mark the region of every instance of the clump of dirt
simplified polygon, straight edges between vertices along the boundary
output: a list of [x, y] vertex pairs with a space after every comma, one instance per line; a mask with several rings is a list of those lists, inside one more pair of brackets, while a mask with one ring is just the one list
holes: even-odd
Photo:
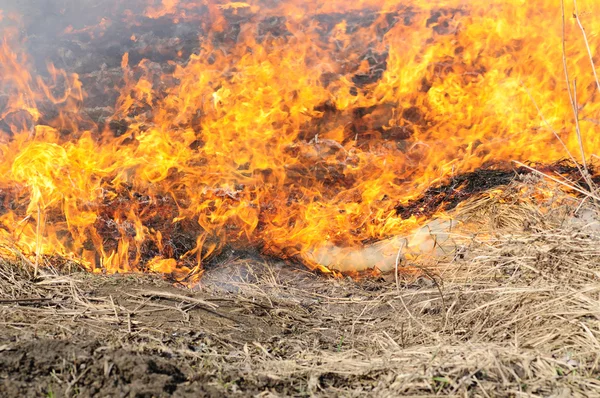
[[[93, 396], [99, 394], [107, 396], [132, 396], [139, 397], [146, 396], [169, 395], [176, 390], [178, 385], [184, 382], [186, 378], [179, 368], [166, 358], [148, 355], [136, 355], [122, 349], [108, 349], [100, 345], [100, 341], [84, 342], [44, 339], [20, 342], [7, 349], [0, 358], [0, 370], [13, 376], [4, 381], [4, 396], [23, 396], [25, 392], [32, 392], [32, 387], [38, 385], [33, 390], [37, 394], [47, 394]], [[39, 380], [47, 380], [47, 386], [39, 385]]]

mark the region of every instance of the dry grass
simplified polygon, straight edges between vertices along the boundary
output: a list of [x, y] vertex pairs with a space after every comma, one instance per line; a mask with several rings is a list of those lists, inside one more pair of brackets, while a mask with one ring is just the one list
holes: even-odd
[[[84, 395], [101, 392], [133, 396], [145, 391], [155, 395], [196, 395], [396, 396], [400, 394], [420, 396], [590, 396], [600, 394], [600, 230], [594, 208], [558, 192], [540, 201], [540, 192], [548, 193], [553, 187], [525, 182], [514, 185], [463, 206], [456, 215], [465, 222], [453, 237], [457, 249], [442, 258], [422, 260], [436, 276], [437, 286], [426, 277], [404, 278], [399, 292], [393, 281], [329, 279], [277, 263], [234, 260], [208, 273], [199, 291], [178, 290], [153, 277], [100, 277], [77, 273], [67, 276], [49, 272], [35, 279], [28, 268], [0, 260], [0, 321], [2, 325], [0, 376], [6, 380], [4, 393]], [[23, 355], [35, 363], [34, 379], [21, 373], [31, 368], [8, 366]], [[45, 363], [41, 351], [54, 352], [55, 363]], [[154, 381], [144, 387], [135, 383], [151, 374]], [[128, 358], [137, 365], [127, 366], [122, 358]], [[67, 348], [51, 344], [68, 341]], [[154, 369], [175, 366], [167, 372]], [[96, 342], [92, 351], [87, 348], [90, 342]], [[576, 210], [585, 216], [573, 217]]]

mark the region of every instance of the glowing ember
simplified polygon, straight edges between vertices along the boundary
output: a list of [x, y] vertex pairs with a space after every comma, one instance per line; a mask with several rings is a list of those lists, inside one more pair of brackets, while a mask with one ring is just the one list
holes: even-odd
[[[77, 58], [62, 71], [51, 64], [43, 71], [33, 74], [38, 54], [26, 55], [18, 27], [27, 20], [8, 10], [2, 13], [3, 39], [0, 64], [0, 243], [17, 247], [27, 254], [56, 255], [76, 259], [93, 271], [119, 272], [141, 270], [185, 274], [200, 271], [204, 262], [226, 246], [260, 248], [265, 254], [302, 260], [308, 267], [354, 269], [377, 265], [379, 260], [359, 250], [368, 242], [391, 240], [401, 246], [400, 237], [426, 224], [425, 216], [399, 217], [396, 209], [447, 177], [512, 160], [551, 162], [568, 156], [552, 130], [556, 131], [573, 155], [581, 153], [563, 69], [561, 6], [555, 1], [494, 0], [489, 2], [388, 0], [314, 1], [183, 2], [169, 0], [140, 6], [140, 1], [114, 2], [107, 13], [86, 26], [67, 26], [56, 32], [59, 40], [76, 43], [93, 59], [97, 46], [112, 40], [122, 47], [115, 65]], [[570, 3], [567, 10], [565, 51], [570, 78], [575, 79], [582, 144], [588, 154], [600, 150], [598, 89], [585, 43]], [[588, 0], [578, 4], [591, 53], [597, 55], [600, 38], [599, 2]], [[173, 33], [158, 44], [151, 42], [154, 30]], [[191, 26], [195, 28], [191, 47], [182, 38]], [[60, 56], [74, 57], [71, 49]]]

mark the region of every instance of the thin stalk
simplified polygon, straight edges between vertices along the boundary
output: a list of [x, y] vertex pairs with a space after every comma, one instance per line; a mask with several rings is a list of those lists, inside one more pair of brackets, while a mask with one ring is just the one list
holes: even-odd
[[531, 171], [551, 180], [559, 184], [569, 188], [595, 200], [600, 201], [600, 197], [589, 191], [580, 188], [572, 184], [567, 183], [549, 175], [518, 161], [513, 161], [514, 163]]
[[562, 146], [565, 151], [580, 173], [583, 174], [583, 171], [578, 163], [558, 133], [546, 118], [542, 112], [535, 99], [528, 88], [522, 81], [521, 83], [535, 107], [540, 117], [549, 130], [550, 130]]
[[580, 127], [579, 122], [579, 110], [577, 98], [577, 82], [575, 79], [573, 82], [573, 89], [574, 99], [573, 110], [575, 118], [576, 124], [576, 130], [578, 142], [582, 158], [582, 165], [587, 173], [587, 167], [585, 155]]
[[36, 257], [34, 267], [34, 278], [37, 278], [39, 266], [41, 249], [41, 209], [39, 204], [38, 202], [37, 210], [37, 214], [36, 237]]
[[584, 41], [588, 54], [595, 80], [597, 88], [600, 92], [600, 81], [596, 69], [594, 62], [592, 53], [589, 45], [589, 41], [587, 35], [579, 17], [578, 9], [577, 4], [577, 0], [573, 0], [574, 9], [574, 13], [573, 15], [576, 20], [581, 31], [584, 39]]
[[[575, 120], [577, 138], [580, 143], [580, 148], [582, 160], [582, 164], [584, 171], [582, 175], [589, 187], [593, 190], [593, 184], [590, 178], [582, 142], [578, 113], [578, 108], [576, 96], [571, 88], [571, 80], [569, 75], [566, 50], [566, 30], [565, 11], [564, 0], [561, 0], [562, 28], [562, 55], [565, 78], [567, 85], [567, 89]], [[575, 84], [575, 91], [576, 89], [576, 81]]]

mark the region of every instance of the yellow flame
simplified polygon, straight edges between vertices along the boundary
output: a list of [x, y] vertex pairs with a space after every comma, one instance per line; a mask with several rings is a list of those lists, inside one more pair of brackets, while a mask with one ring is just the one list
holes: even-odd
[[[34, 77], [12, 31], [6, 30], [0, 51], [0, 243], [14, 244], [31, 255], [41, 246], [43, 254], [74, 257], [93, 270], [115, 271], [147, 270], [163, 272], [199, 270], [204, 261], [229, 244], [235, 247], [260, 247], [267, 254], [303, 260], [308, 265], [326, 270], [318, 254], [361, 247], [367, 242], [386, 239], [418, 229], [426, 221], [416, 217], [405, 220], [396, 216], [395, 207], [419, 196], [430, 185], [452, 175], [508, 160], [552, 162], [568, 155], [554, 135], [555, 131], [572, 154], [580, 151], [563, 68], [561, 10], [556, 1], [495, 0], [486, 2], [393, 0], [246, 2], [184, 2], [164, 0], [147, 5], [143, 19], [201, 20], [204, 29], [199, 52], [161, 69], [147, 59], [131, 66], [129, 54], [122, 54], [123, 82], [110, 120], [123, 126], [119, 134], [91, 122], [85, 110], [86, 92], [78, 76], [49, 65], [47, 78]], [[586, 153], [596, 153], [600, 147], [598, 91], [581, 31], [573, 18], [567, 18], [565, 52], [571, 79], [576, 78], [579, 124]], [[594, 58], [600, 45], [600, 2], [581, 0], [579, 7]], [[239, 30], [234, 39], [224, 36], [236, 23]], [[102, 20], [102, 30], [122, 22]], [[51, 118], [45, 108], [49, 103], [57, 110]], [[36, 234], [38, 224], [43, 225], [41, 238]], [[265, 28], [278, 20], [276, 29]]]

